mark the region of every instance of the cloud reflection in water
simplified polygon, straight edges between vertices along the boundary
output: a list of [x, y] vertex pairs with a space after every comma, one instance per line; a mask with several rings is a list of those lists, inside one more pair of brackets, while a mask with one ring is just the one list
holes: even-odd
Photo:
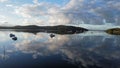
[[[18, 52], [18, 51], [25, 54], [32, 54], [33, 58], [36, 59], [41, 56], [48, 56], [53, 55], [60, 54], [64, 57], [62, 58], [65, 59], [70, 62], [74, 64], [77, 64], [83, 66], [83, 67], [96, 66], [105, 68], [106, 67], [110, 67], [112, 68], [112, 66], [117, 68], [119, 67], [120, 59], [120, 40], [119, 36], [115, 36], [107, 35], [109, 36], [103, 34], [94, 36], [92, 36], [88, 34], [83, 36], [82, 34], [70, 35], [57, 35], [53, 38], [51, 38], [50, 39], [49, 34], [43, 33], [39, 33], [36, 35], [25, 33], [14, 33], [18, 36], [19, 40], [15, 42], [12, 41], [12, 42], [6, 38], [6, 41], [2, 43], [8, 47], [5, 49], [9, 50], [10, 54], [7, 56], [10, 56], [12, 52], [13, 53]], [[1, 56], [2, 54], [2, 50], [0, 50]], [[9, 45], [5, 44], [7, 41]], [[1, 47], [0, 49], [2, 49]]]

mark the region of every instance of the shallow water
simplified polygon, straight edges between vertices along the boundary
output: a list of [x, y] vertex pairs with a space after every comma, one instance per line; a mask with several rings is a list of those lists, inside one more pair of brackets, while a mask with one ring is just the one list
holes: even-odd
[[[55, 37], [50, 38], [50, 33], [39, 33], [35, 34], [29, 33], [20, 32], [4, 31], [0, 31], [0, 68], [119, 68], [120, 66], [120, 36], [111, 35], [104, 33], [106, 32], [94, 31], [90, 31], [83, 33], [79, 34], [65, 35], [61, 35], [55, 34]], [[17, 38], [17, 40], [14, 40], [10, 37], [8, 36], [12, 33], [13, 35], [14, 33]]]

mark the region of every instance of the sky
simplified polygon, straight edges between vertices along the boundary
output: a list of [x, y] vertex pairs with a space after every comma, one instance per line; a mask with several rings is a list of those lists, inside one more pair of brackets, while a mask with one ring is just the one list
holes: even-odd
[[[98, 25], [106, 27], [107, 26], [120, 26], [120, 0], [0, 0], [0, 25], [10, 26], [11, 25], [36, 25], [43, 26], [50, 25], [48, 26], [57, 25], [72, 25], [88, 27], [92, 26], [96, 27], [96, 24], [98, 27]], [[86, 26], [89, 25], [91, 26]]]

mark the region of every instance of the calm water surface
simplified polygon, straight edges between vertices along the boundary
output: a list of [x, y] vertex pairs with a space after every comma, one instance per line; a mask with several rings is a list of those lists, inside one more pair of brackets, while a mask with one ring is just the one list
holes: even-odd
[[[0, 34], [0, 68], [120, 68], [120, 36], [109, 35], [103, 32], [96, 32], [98, 31], [92, 32], [90, 31], [85, 33], [70, 35], [60, 35], [56, 34], [54, 35], [56, 36], [51, 38], [49, 33], [38, 33], [36, 34], [19, 32], [1, 31]], [[17, 37], [17, 40], [15, 41], [9, 36], [11, 32], [12, 33]]]

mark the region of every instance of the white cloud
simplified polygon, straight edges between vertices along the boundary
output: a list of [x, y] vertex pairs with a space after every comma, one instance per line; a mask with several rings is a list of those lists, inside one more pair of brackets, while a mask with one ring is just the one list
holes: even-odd
[[13, 7], [13, 5], [11, 4], [7, 4], [6, 7]]
[[[69, 20], [67, 17], [65, 17], [64, 13], [60, 12], [60, 7], [56, 5], [52, 5], [47, 3], [38, 3], [40, 4], [37, 4], [33, 5], [35, 4], [30, 5], [26, 4], [28, 5], [24, 5], [16, 10], [16, 13], [21, 15], [26, 18], [29, 18], [29, 20], [27, 19], [29, 21], [33, 22], [34, 20], [34, 23], [32, 24], [36, 24], [35, 23], [39, 25], [39, 24], [42, 25], [46, 25], [47, 22], [49, 25], [52, 24], [50, 25], [55, 24], [63, 24], [70, 21]], [[32, 19], [33, 21], [31, 21]]]
[[[82, 7], [82, 2], [85, 0], [70, 0], [70, 2], [66, 5], [64, 5], [66, 6], [62, 8], [66, 10], [73, 9], [73, 8], [76, 9], [80, 8], [81, 5]], [[74, 9], [73, 11], [75, 11]]]
[[39, 4], [38, 0], [33, 0], [33, 3], [38, 4]]
[[43, 25], [47, 24], [45, 23], [46, 21], [36, 18], [29, 18], [27, 19], [23, 19], [22, 25], [31, 25], [38, 24], [39, 26], [39, 24]]
[[0, 15], [0, 23], [4, 24], [5, 21], [6, 23], [6, 18], [7, 20], [6, 16], [2, 15]]
[[36, 5], [32, 4], [28, 4], [24, 5], [23, 6], [16, 9], [16, 13], [17, 13], [23, 16], [24, 17], [36, 17], [34, 16], [38, 17], [36, 16], [46, 15], [50, 13], [50, 12], [47, 11], [51, 8], [52, 8], [54, 9], [56, 7], [53, 8], [53, 6], [49, 4], [45, 3], [42, 3], [38, 4], [34, 4]]
[[[45, 25], [48, 21], [49, 23], [47, 24], [51, 25], [51, 24], [55, 25], [64, 24], [76, 24], [76, 25], [80, 24], [84, 22], [86, 24], [105, 24], [104, 19], [106, 22], [107, 23], [120, 24], [119, 22], [120, 22], [119, 18], [120, 16], [119, 0], [113, 0], [115, 1], [109, 0], [104, 0], [106, 1], [102, 0], [101, 1], [95, 0], [88, 0], [86, 3], [85, 0], [70, 0], [70, 2], [68, 2], [65, 6], [59, 7], [59, 5], [44, 3], [39, 3], [38, 0], [33, 0], [34, 4], [30, 4], [24, 5], [20, 7], [16, 10], [17, 14], [19, 14], [23, 16], [23, 17], [30, 18], [35, 18], [35, 17], [40, 19], [43, 20], [43, 19], [40, 18], [44, 17], [44, 21], [45, 23], [46, 21]], [[41, 22], [39, 23], [40, 25], [41, 23]], [[33, 24], [35, 24], [34, 22]], [[38, 23], [36, 24], [38, 25]]]
[[7, 0], [0, 0], [0, 2], [5, 2], [9, 0]]

